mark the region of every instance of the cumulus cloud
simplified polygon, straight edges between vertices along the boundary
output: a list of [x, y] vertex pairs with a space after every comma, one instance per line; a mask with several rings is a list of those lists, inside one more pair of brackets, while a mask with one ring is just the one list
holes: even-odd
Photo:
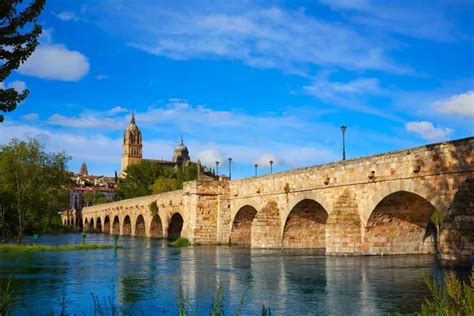
[[425, 121], [420, 121], [416, 122], [411, 122], [405, 123], [405, 127], [407, 131], [414, 133], [423, 138], [429, 141], [439, 141], [444, 139], [452, 134], [453, 130], [449, 128], [445, 128], [435, 127], [431, 122]]
[[19, 67], [18, 72], [24, 75], [36, 77], [43, 79], [66, 81], [80, 81], [89, 71], [90, 66], [87, 57], [77, 51], [70, 50], [62, 44], [45, 44], [39, 46], [26, 62]]
[[62, 21], [79, 21], [79, 18], [74, 12], [70, 11], [63, 11], [56, 14], [56, 17]]
[[433, 103], [432, 107], [437, 111], [442, 113], [462, 116], [469, 117], [474, 117], [474, 90], [471, 90], [461, 94], [451, 96], [449, 99], [438, 101]]
[[90, 115], [84, 115], [69, 117], [57, 113], [50, 116], [47, 121], [48, 124], [53, 125], [71, 128], [86, 128], [109, 129], [114, 129], [119, 130], [124, 128], [124, 121], [120, 123], [118, 120], [110, 118], [97, 117]]

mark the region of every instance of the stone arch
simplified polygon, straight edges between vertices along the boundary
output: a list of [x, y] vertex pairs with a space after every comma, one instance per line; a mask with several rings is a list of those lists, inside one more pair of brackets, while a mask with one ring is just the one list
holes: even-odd
[[245, 205], [238, 210], [232, 221], [231, 233], [230, 234], [230, 239], [233, 243], [240, 244], [251, 244], [251, 231], [252, 223], [254, 219], [257, 214], [257, 210], [253, 206]]
[[94, 220], [95, 219], [91, 218], [89, 224], [89, 230], [90, 232], [94, 232], [95, 230]]
[[112, 234], [120, 234], [120, 220], [117, 214], [114, 218], [114, 220], [112, 226]]
[[163, 237], [163, 228], [161, 219], [159, 215], [157, 214], [153, 216], [150, 225], [150, 237]]
[[286, 219], [282, 236], [282, 248], [301, 248], [326, 249], [326, 224], [328, 217], [328, 213], [322, 205], [314, 200], [310, 199], [304, 199], [296, 204], [290, 211]]
[[174, 213], [171, 218], [168, 228], [168, 239], [172, 240], [176, 240], [177, 239], [181, 236], [181, 232], [183, 227], [184, 222], [183, 218], [180, 213]]
[[273, 200], [268, 200], [258, 212], [251, 226], [251, 235], [252, 239], [251, 248], [281, 248], [281, 229], [280, 210], [277, 202]]
[[123, 221], [123, 224], [122, 235], [131, 235], [132, 229], [131, 220], [129, 215], [126, 215]]
[[111, 229], [110, 224], [111, 226], [110, 219], [109, 215], [106, 215], [104, 219], [104, 233], [110, 234], [111, 233]]
[[102, 222], [100, 217], [99, 216], [96, 220], [96, 231], [100, 233], [102, 233], [103, 232], [102, 227]]
[[87, 218], [84, 219], [83, 230], [85, 231], [89, 231], [89, 223]]
[[436, 209], [430, 202], [420, 195], [406, 191], [397, 191], [383, 198], [372, 211], [370, 216], [365, 226], [363, 238], [364, 242], [364, 248], [368, 254], [409, 254], [432, 253], [436, 252], [435, 236], [434, 231], [429, 226], [431, 216]]
[[145, 222], [144, 218], [141, 214], [137, 217], [135, 225], [135, 236], [145, 236], [146, 234]]

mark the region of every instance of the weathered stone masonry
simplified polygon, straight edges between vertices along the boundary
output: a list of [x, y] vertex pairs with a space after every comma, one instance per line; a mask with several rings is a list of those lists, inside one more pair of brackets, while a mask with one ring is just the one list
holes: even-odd
[[[245, 243], [254, 248], [321, 248], [328, 254], [402, 254], [433, 253], [436, 248], [435, 228], [429, 223], [432, 213], [437, 209], [444, 217], [439, 241], [443, 257], [450, 259], [459, 258], [474, 258], [474, 168], [473, 153], [474, 137], [454, 141], [430, 145], [394, 152], [233, 181], [206, 181], [200, 180], [187, 183], [182, 190], [89, 207], [82, 210], [83, 229], [112, 233], [175, 238], [180, 235], [198, 243]], [[158, 214], [151, 214], [149, 205], [155, 201], [158, 207]]]

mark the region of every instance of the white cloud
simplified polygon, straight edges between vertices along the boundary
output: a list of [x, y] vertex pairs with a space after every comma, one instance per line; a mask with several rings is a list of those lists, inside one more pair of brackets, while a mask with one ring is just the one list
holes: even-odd
[[39, 120], [39, 114], [37, 113], [31, 113], [21, 116], [21, 119], [27, 121], [35, 121]]
[[124, 121], [119, 122], [118, 120], [110, 118], [98, 117], [93, 116], [89, 115], [83, 115], [75, 117], [67, 117], [56, 113], [50, 116], [47, 121], [48, 124], [53, 125], [71, 128], [86, 128], [109, 129], [115, 129], [119, 130], [124, 128]]
[[204, 149], [199, 152], [197, 156], [202, 165], [209, 166], [207, 167], [215, 168], [216, 162], [217, 160], [218, 162], [219, 160], [221, 168], [225, 163], [224, 159], [224, 155], [220, 150], [214, 149]]
[[67, 81], [77, 81], [82, 79], [89, 71], [90, 66], [87, 57], [77, 51], [70, 50], [62, 44], [41, 44], [34, 52], [25, 63], [21, 65], [18, 71], [21, 74], [45, 79]]
[[407, 122], [405, 125], [406, 130], [410, 132], [414, 133], [423, 138], [429, 141], [437, 141], [442, 140], [452, 134], [453, 130], [449, 128], [443, 128], [435, 127], [431, 122], [425, 121], [419, 121], [417, 122]]
[[[445, 41], [450, 41], [455, 37], [459, 35], [457, 31], [446, 16], [447, 8], [443, 7], [443, 3], [437, 3], [436, 5], [428, 6], [423, 2], [412, 1], [407, 3], [392, 1], [354, 0], [320, 0], [320, 2], [337, 11], [350, 11], [350, 15], [345, 12], [344, 17], [353, 22], [364, 25], [379, 30], [415, 38], [424, 38], [432, 40]], [[422, 9], [423, 14], [419, 14]]]
[[273, 167], [275, 167], [279, 165], [279, 159], [273, 154], [269, 153], [265, 153], [261, 155], [260, 155], [255, 162], [257, 164], [258, 164], [260, 168], [269, 168], [270, 166], [270, 161], [273, 161]]
[[116, 106], [106, 112], [107, 117], [108, 116], [111, 116], [122, 113], [126, 113], [129, 111], [125, 108], [120, 106]]
[[[249, 66], [263, 68], [278, 68], [297, 73], [305, 73], [309, 65], [335, 66], [347, 69], [372, 69], [398, 73], [412, 72], [408, 67], [396, 64], [386, 56], [384, 42], [369, 37], [340, 24], [330, 22], [307, 15], [303, 10], [291, 11], [273, 7], [264, 8], [248, 3], [244, 5], [228, 6], [216, 6], [210, 11], [194, 5], [164, 8], [159, 4], [149, 4], [145, 12], [139, 3], [129, 3], [125, 6], [109, 1], [103, 8], [99, 24], [103, 27], [122, 36], [128, 36], [132, 46], [152, 54], [178, 60], [197, 58], [222, 58], [241, 61]], [[117, 28], [116, 19], [123, 21], [124, 28]]]
[[5, 85], [3, 82], [0, 82], [0, 89], [8, 89], [12, 88], [16, 91], [20, 93], [27, 89], [26, 83], [23, 81], [15, 80]]
[[55, 15], [59, 18], [57, 19], [59, 19], [63, 21], [79, 21], [79, 18], [74, 12], [70, 11], [63, 11]]
[[110, 78], [108, 75], [100, 74], [99, 73], [96, 77], [97, 80], [104, 80]]
[[431, 105], [436, 111], [447, 114], [451, 114], [456, 115], [468, 117], [474, 117], [474, 90], [470, 90], [465, 93], [451, 96], [450, 98], [445, 100], [435, 102]]

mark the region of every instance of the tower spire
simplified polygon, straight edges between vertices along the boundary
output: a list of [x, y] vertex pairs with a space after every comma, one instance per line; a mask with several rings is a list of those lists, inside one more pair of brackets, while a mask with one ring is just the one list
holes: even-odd
[[134, 110], [132, 110], [131, 123], [131, 124], [135, 124], [135, 119]]

